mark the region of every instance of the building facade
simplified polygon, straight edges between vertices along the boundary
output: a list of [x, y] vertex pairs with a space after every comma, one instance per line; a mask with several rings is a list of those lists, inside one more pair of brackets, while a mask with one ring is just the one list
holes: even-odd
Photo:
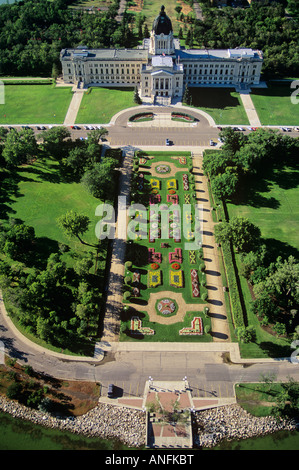
[[182, 48], [178, 39], [174, 38], [171, 22], [162, 5], [160, 13], [154, 21], [150, 38], [144, 40], [141, 47], [134, 49], [88, 49], [81, 46], [76, 49], [63, 49], [60, 54], [64, 83], [77, 84], [81, 83], [85, 86], [115, 86], [119, 87], [138, 86], [140, 97], [147, 102], [158, 102], [164, 99], [171, 103], [172, 98], [182, 98], [185, 86], [225, 86], [246, 87], [259, 84], [263, 59], [262, 51], [245, 48], [218, 50], [196, 49], [186, 49]]

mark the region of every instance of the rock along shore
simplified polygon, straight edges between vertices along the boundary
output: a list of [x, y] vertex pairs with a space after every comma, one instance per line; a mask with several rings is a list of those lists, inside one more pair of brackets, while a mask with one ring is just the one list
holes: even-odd
[[272, 416], [260, 417], [255, 417], [238, 405], [235, 404], [194, 413], [195, 428], [197, 428], [196, 435], [194, 435], [194, 445], [202, 447], [213, 447], [217, 445], [223, 440], [228, 441], [254, 437], [272, 433], [283, 430], [293, 431], [296, 430], [296, 424], [293, 420], [281, 419], [277, 419]]
[[28, 420], [36, 424], [63, 431], [66, 431], [84, 435], [87, 437], [99, 437], [103, 439], [117, 439], [129, 447], [139, 447], [145, 445], [146, 429], [145, 431], [146, 420], [146, 416], [144, 412], [132, 409], [128, 409], [116, 406], [105, 404], [99, 404], [84, 415], [77, 417], [58, 418], [42, 411], [31, 409], [14, 401], [8, 399], [0, 395], [0, 410], [20, 419]]
[[[103, 439], [117, 439], [129, 447], [141, 447], [146, 445], [146, 413], [141, 411], [107, 404], [99, 404], [83, 416], [67, 418], [58, 418], [46, 413], [28, 408], [16, 402], [0, 395], [0, 410], [20, 419], [28, 420], [36, 424], [63, 431], [71, 432], [89, 437], [99, 437]], [[194, 432], [194, 447], [209, 448], [214, 447], [224, 440], [228, 441], [253, 437], [285, 430], [291, 431], [296, 430], [296, 423], [292, 420], [277, 420], [273, 417], [254, 417], [236, 404], [202, 411], [198, 411], [193, 414]]]

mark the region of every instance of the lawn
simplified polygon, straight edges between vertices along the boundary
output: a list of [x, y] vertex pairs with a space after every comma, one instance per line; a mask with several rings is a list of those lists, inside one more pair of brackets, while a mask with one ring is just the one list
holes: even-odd
[[261, 229], [262, 237], [269, 241], [269, 245], [273, 244], [273, 249], [282, 252], [292, 254], [299, 250], [299, 240], [298, 236], [299, 226], [299, 208], [298, 204], [299, 194], [299, 189], [298, 185], [299, 177], [299, 168], [285, 166], [282, 168], [269, 168], [265, 179], [260, 182], [256, 181], [254, 189], [247, 194], [242, 201], [240, 196], [235, 204], [228, 204], [228, 210], [231, 217], [236, 216], [242, 216], [247, 217]]
[[84, 93], [83, 97], [76, 121], [77, 124], [93, 124], [97, 123], [108, 124], [113, 116], [120, 111], [137, 105], [134, 101], [134, 88], [108, 88], [97, 87], [93, 88], [89, 88], [88, 92]]
[[[137, 184], [140, 190], [132, 189], [132, 197], [147, 208], [147, 218], [142, 221], [147, 225], [145, 238], [132, 238], [128, 243], [126, 260], [132, 262], [132, 266], [126, 266], [124, 294], [124, 309], [129, 307], [128, 311], [124, 310], [121, 339], [126, 340], [140, 340], [141, 336], [131, 335], [130, 330], [130, 322], [132, 315], [139, 316], [143, 328], [150, 328], [156, 332], [152, 335], [141, 335], [147, 341], [212, 341], [211, 337], [207, 335], [180, 335], [179, 330], [186, 327], [190, 329], [193, 318], [198, 316], [202, 317], [203, 329], [210, 324], [210, 318], [204, 316], [204, 307], [207, 301], [206, 276], [200, 268], [204, 265], [202, 248], [191, 248], [188, 244], [192, 238], [188, 238], [188, 232], [183, 221], [189, 219], [189, 214], [183, 212], [181, 222], [177, 221], [170, 210], [170, 225], [167, 224], [166, 237], [163, 236], [162, 217], [158, 217], [150, 224], [148, 220], [149, 210], [154, 207], [149, 204], [149, 199], [158, 198], [153, 204], [167, 204], [168, 208], [177, 209], [170, 204], [177, 204], [168, 197], [179, 198], [177, 203], [183, 210], [183, 203], [187, 209], [189, 203], [192, 216], [191, 230], [194, 234], [195, 225], [194, 198], [194, 189], [190, 173], [186, 168], [191, 164], [190, 153], [183, 152], [167, 154], [167, 152], [142, 152], [139, 161], [139, 179]], [[181, 320], [173, 324], [160, 324], [157, 304], [153, 307], [156, 311], [157, 317], [154, 321], [150, 321], [146, 307], [155, 293], [159, 293], [156, 303], [165, 297], [173, 303], [174, 313], [170, 312], [164, 313], [167, 317], [174, 316], [178, 313], [177, 308], [186, 310]], [[182, 299], [188, 304], [196, 304], [194, 312], [188, 311], [188, 305], [178, 307], [175, 294], [182, 294]], [[167, 165], [171, 171], [164, 173], [165, 178], [155, 173], [153, 169], [162, 168], [164, 172]], [[134, 309], [134, 305], [145, 305], [145, 312]], [[181, 236], [175, 235], [175, 227], [181, 224]], [[139, 211], [134, 218], [134, 222], [139, 220]], [[173, 292], [173, 298], [168, 294], [164, 294], [165, 291]], [[125, 298], [128, 293], [132, 292], [129, 298]], [[184, 176], [188, 176], [188, 184]], [[137, 195], [142, 196], [142, 202]], [[134, 164], [133, 169], [137, 171]], [[141, 228], [137, 226], [136, 231]]]
[[95, 209], [99, 202], [86, 191], [80, 183], [67, 183], [60, 180], [57, 162], [50, 160], [36, 162], [29, 166], [20, 168], [14, 178], [3, 180], [1, 190], [0, 220], [10, 217], [21, 219], [25, 224], [33, 226], [41, 244], [41, 247], [47, 257], [53, 251], [57, 251], [57, 243], [67, 244], [72, 248], [81, 251], [83, 246], [75, 240], [71, 240], [65, 236], [55, 220], [69, 210], [73, 210], [81, 214], [87, 215], [91, 220], [90, 228], [85, 237], [86, 241], [92, 243], [96, 242], [94, 229], [96, 222], [94, 215]]
[[244, 108], [240, 98], [239, 93], [235, 92], [233, 88], [220, 88], [198, 87], [190, 87], [190, 91], [192, 96], [192, 106], [200, 109], [211, 115], [217, 124], [230, 125], [247, 125], [249, 122]]
[[276, 85], [273, 83], [268, 83], [268, 89], [256, 89], [252, 88], [251, 97], [259, 117], [262, 125], [286, 126], [291, 125], [297, 126], [299, 121], [299, 105], [292, 104], [291, 99], [291, 95], [295, 90], [290, 88], [290, 83], [286, 85]]
[[27, 85], [22, 84], [18, 85], [9, 85], [5, 84], [5, 104], [0, 104], [0, 124], [5, 124], [9, 125], [14, 124], [63, 124], [72, 96], [71, 87], [54, 88], [52, 85], [46, 85], [42, 84], [36, 85], [35, 84]]
[[[285, 260], [290, 254], [298, 258], [299, 250], [299, 240], [298, 236], [299, 224], [299, 211], [298, 207], [299, 189], [298, 183], [299, 179], [299, 168], [294, 165], [280, 168], [267, 168], [264, 178], [260, 179], [255, 178], [254, 182], [248, 182], [248, 188], [253, 188], [239, 195], [234, 203], [227, 204], [229, 217], [238, 216], [247, 217], [260, 228], [272, 262], [280, 255]], [[257, 338], [256, 343], [240, 344], [241, 357], [285, 357], [291, 354], [288, 340], [274, 336], [260, 327], [257, 317], [251, 312], [250, 305], [252, 298], [247, 281], [241, 276], [240, 281], [249, 324], [256, 328]], [[236, 256], [238, 267], [240, 267], [239, 255]]]

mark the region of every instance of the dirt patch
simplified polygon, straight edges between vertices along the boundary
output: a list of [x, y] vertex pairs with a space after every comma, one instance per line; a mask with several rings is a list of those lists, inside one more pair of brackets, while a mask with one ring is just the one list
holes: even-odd
[[143, 2], [144, 4], [143, 0], [134, 0], [134, 2], [136, 5], [131, 6], [128, 8], [128, 12], [129, 11], [139, 12], [142, 11], [143, 7]]
[[48, 398], [56, 404], [54, 409], [60, 410], [61, 414], [69, 414], [75, 416], [79, 416], [84, 414], [96, 406], [100, 395], [100, 384], [93, 382], [60, 380], [50, 376], [37, 373], [31, 370], [26, 373], [26, 368], [17, 363], [13, 364], [8, 364], [0, 366], [0, 377], [1, 381], [0, 390], [0, 394], [6, 397], [8, 388], [15, 383], [22, 385], [22, 394], [19, 402], [23, 402], [25, 397], [35, 392], [43, 390], [43, 396]]

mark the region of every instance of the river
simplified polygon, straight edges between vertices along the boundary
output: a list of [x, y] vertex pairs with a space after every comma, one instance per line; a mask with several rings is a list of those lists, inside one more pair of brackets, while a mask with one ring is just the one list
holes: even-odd
[[[129, 449], [118, 441], [99, 439], [101, 438], [89, 438], [71, 433], [47, 428], [30, 422], [15, 418], [5, 413], [0, 413], [0, 450], [105, 450], [109, 451], [114, 450], [125, 450]], [[280, 431], [276, 433], [264, 436], [237, 441], [224, 442], [212, 450], [299, 450], [299, 432]]]

